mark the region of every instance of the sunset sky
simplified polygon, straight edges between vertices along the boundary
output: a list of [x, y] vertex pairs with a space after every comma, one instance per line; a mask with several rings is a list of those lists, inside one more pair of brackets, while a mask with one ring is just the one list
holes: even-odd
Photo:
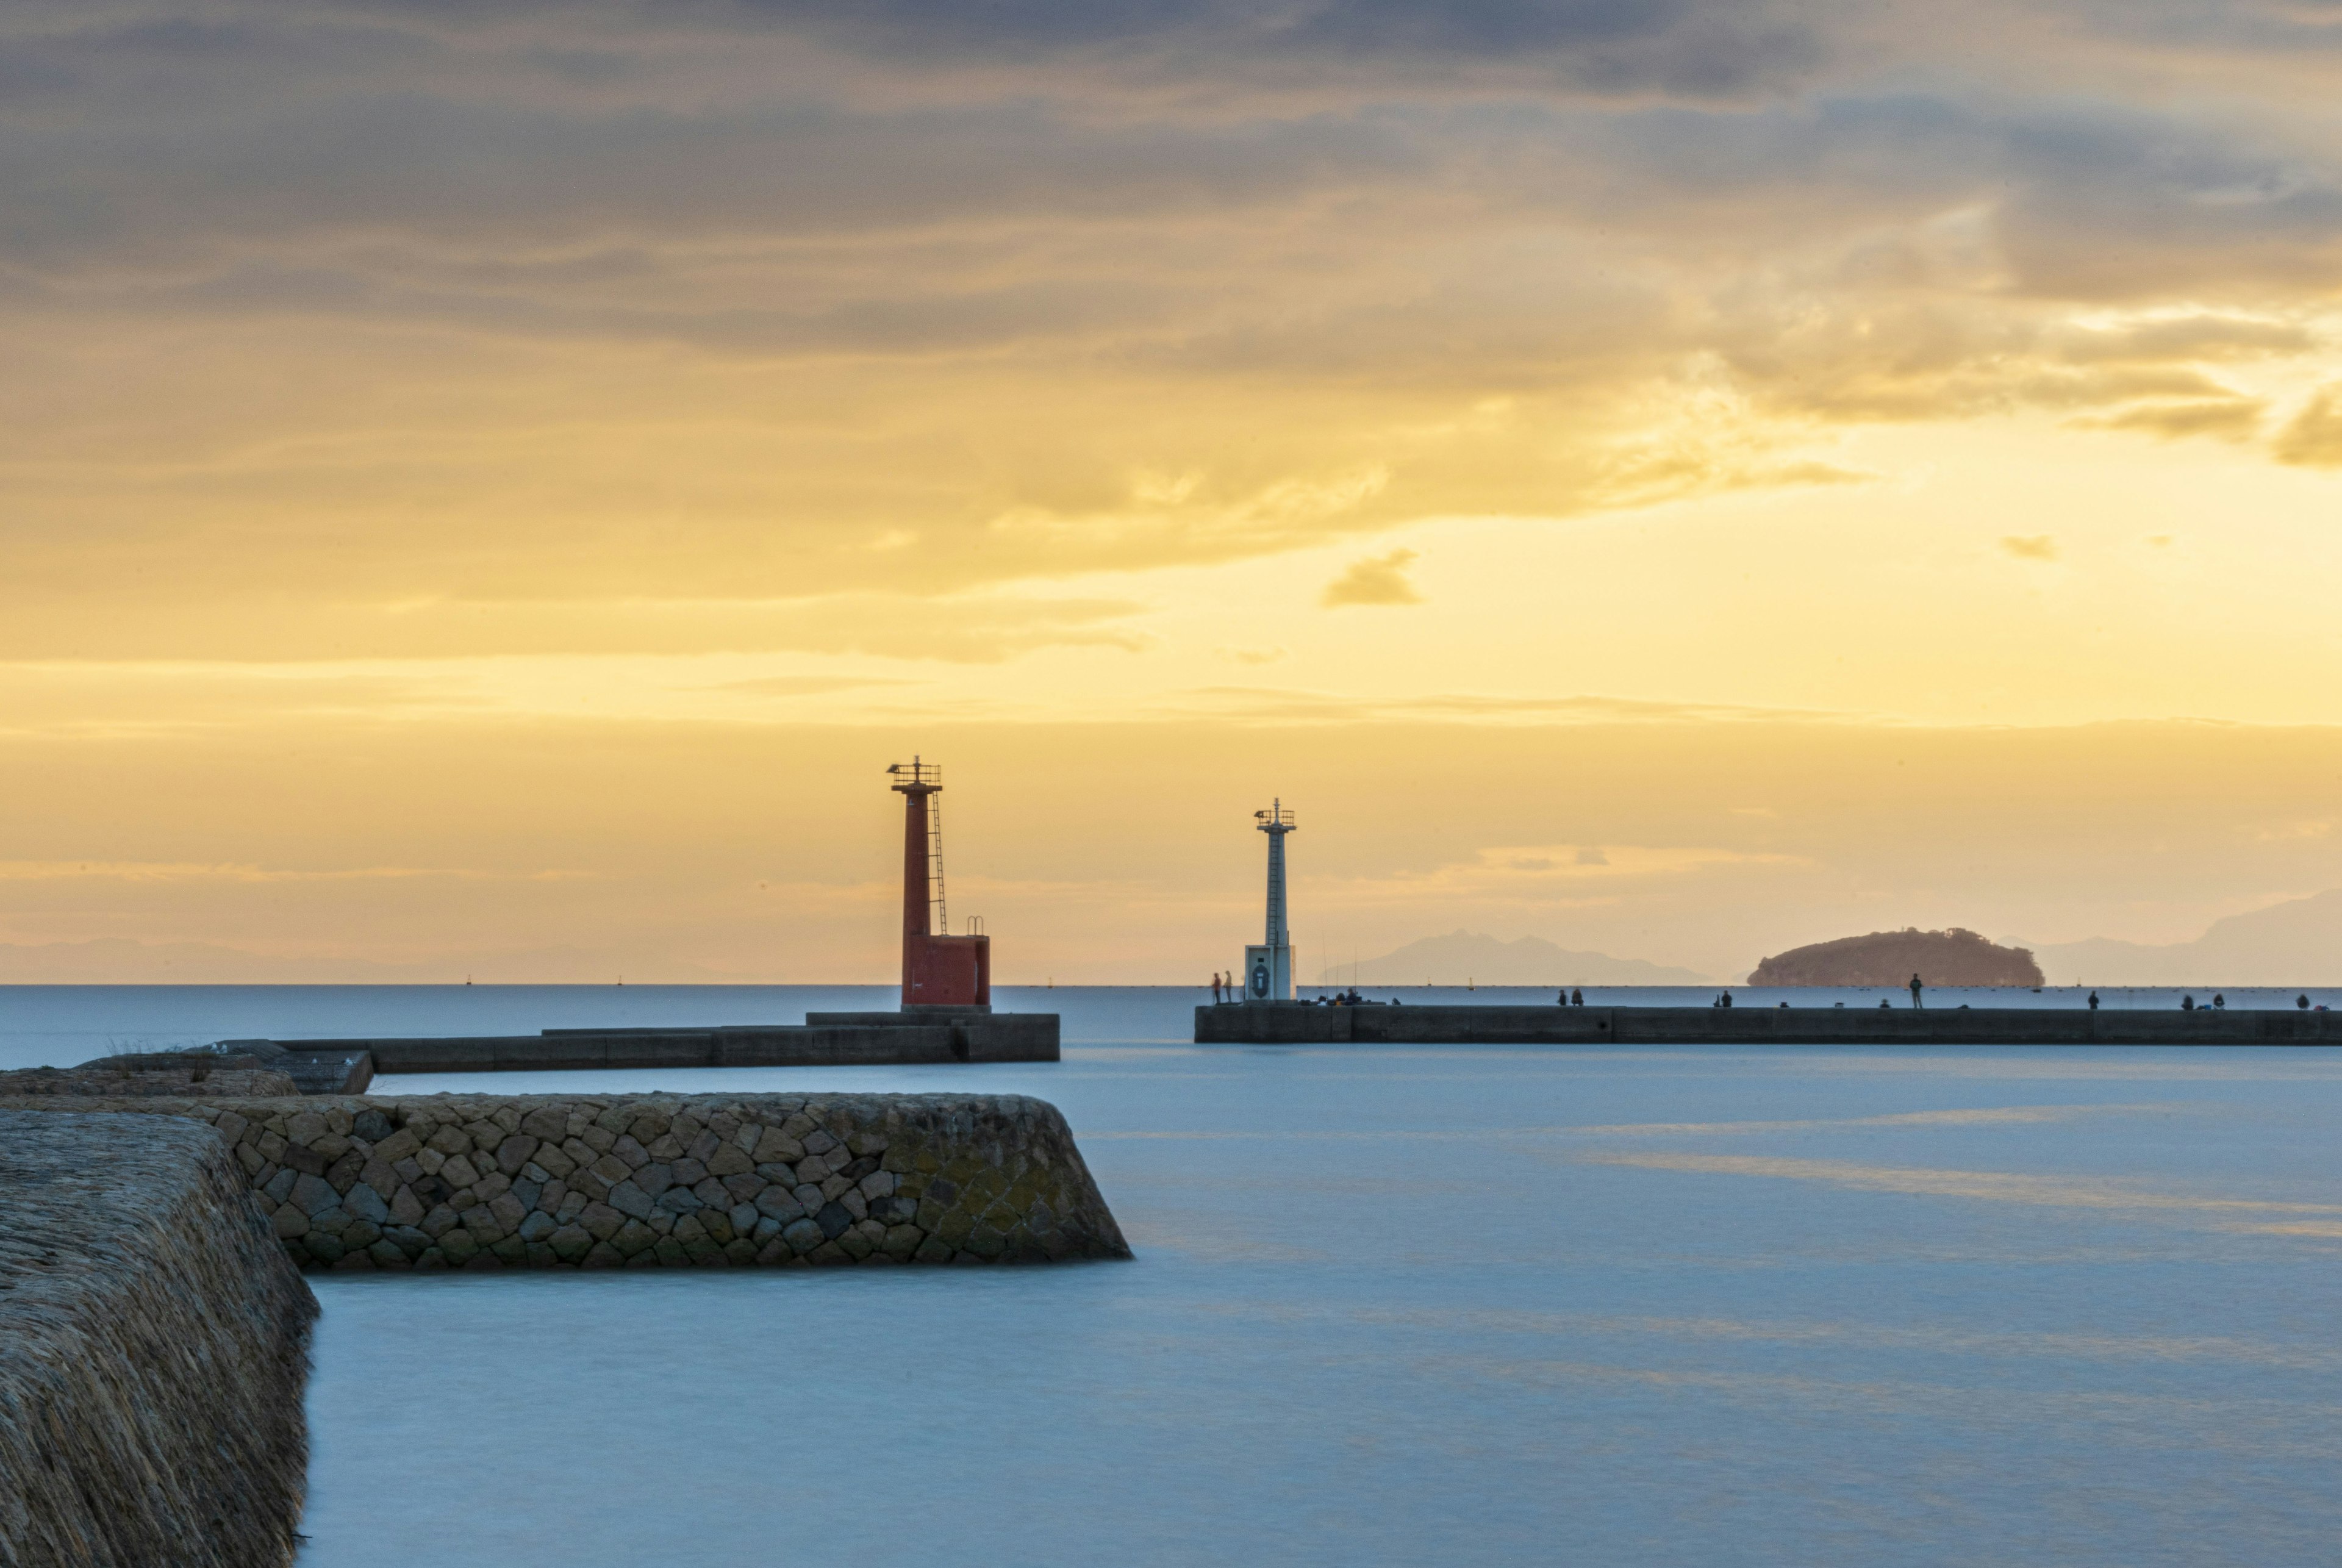
[[1259, 937], [1259, 805], [1293, 804], [1300, 967], [1464, 926], [1736, 975], [1781, 947], [1885, 926], [1962, 924], [1999, 938], [2186, 940], [2214, 919], [2342, 884], [2342, 5], [2334, 0], [1974, 0], [1959, 6], [1824, 0], [1042, 0], [506, 5], [17, 1], [0, 22], [0, 978], [889, 979], [897, 814], [884, 764], [940, 757], [953, 914], [986, 916], [1004, 981], [1200, 981]]

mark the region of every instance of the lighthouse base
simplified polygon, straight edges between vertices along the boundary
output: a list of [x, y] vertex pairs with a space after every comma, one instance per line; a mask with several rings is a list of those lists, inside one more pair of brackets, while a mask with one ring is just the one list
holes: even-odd
[[1059, 1060], [1059, 1015], [1053, 1014], [996, 1014], [986, 1005], [979, 1007], [907, 1006], [898, 1013], [807, 1013], [806, 1023], [810, 1027], [892, 1028], [946, 1026], [950, 1032], [949, 1050], [954, 1059], [971, 1062], [1054, 1062]]
[[990, 1009], [989, 940], [987, 936], [916, 934], [905, 938], [902, 1003], [905, 1009]]

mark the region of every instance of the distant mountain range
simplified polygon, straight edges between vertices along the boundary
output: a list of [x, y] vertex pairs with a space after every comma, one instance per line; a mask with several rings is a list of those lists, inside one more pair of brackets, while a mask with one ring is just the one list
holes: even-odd
[[1419, 940], [1381, 955], [1321, 970], [1316, 984], [1358, 984], [1616, 985], [1708, 984], [1712, 977], [1693, 971], [1596, 953], [1570, 951], [1537, 937], [1525, 936], [1510, 942], [1460, 929], [1450, 934]]
[[[2342, 888], [2216, 920], [2195, 941], [2160, 945], [2103, 938], [2060, 944], [2004, 938], [2007, 947], [2029, 949], [2047, 985], [2342, 985]], [[1362, 960], [1355, 967], [1361, 984], [1669, 985], [1716, 984], [1716, 977], [1646, 961], [1569, 950], [1532, 935], [1507, 942], [1479, 933], [1458, 930]], [[1351, 964], [1323, 967], [1316, 984], [1328, 986], [1351, 983]], [[1930, 984], [1955, 983], [1929, 971]]]
[[2028, 944], [2050, 984], [2295, 985], [2342, 984], [2342, 889], [2327, 891], [2217, 921], [2196, 941], [2172, 944], [2145, 944], [2100, 937], [2067, 944]]

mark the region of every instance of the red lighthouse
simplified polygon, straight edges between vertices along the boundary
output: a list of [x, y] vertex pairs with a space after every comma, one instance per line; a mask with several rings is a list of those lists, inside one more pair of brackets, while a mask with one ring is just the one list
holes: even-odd
[[943, 873], [939, 806], [932, 800], [942, 789], [940, 767], [916, 758], [911, 764], [891, 764], [887, 771], [896, 780], [891, 788], [906, 796], [901, 1005], [905, 1008], [943, 1008], [990, 1012], [989, 942], [978, 921], [971, 917], [967, 934], [949, 935]]

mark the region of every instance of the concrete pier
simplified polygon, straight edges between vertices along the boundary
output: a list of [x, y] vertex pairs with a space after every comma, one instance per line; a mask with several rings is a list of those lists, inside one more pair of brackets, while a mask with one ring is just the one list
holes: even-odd
[[1200, 1044], [1393, 1043], [1408, 1044], [1906, 1045], [2342, 1045], [2342, 1014], [2294, 1009], [2158, 1011], [2067, 1008], [1797, 1008], [1746, 1004], [1731, 1008], [1516, 1005], [1389, 1005], [1326, 1006], [1296, 1003], [1206, 1004], [1196, 1008], [1194, 1040]]
[[221, 1042], [221, 1048], [273, 1047], [289, 1060], [351, 1064], [350, 1070], [326, 1092], [361, 1093], [375, 1074], [606, 1069], [928, 1064], [1004, 1062], [1055, 1062], [1060, 1059], [1058, 1014], [922, 1010], [916, 1013], [813, 1013], [805, 1024], [546, 1030], [536, 1035]]

